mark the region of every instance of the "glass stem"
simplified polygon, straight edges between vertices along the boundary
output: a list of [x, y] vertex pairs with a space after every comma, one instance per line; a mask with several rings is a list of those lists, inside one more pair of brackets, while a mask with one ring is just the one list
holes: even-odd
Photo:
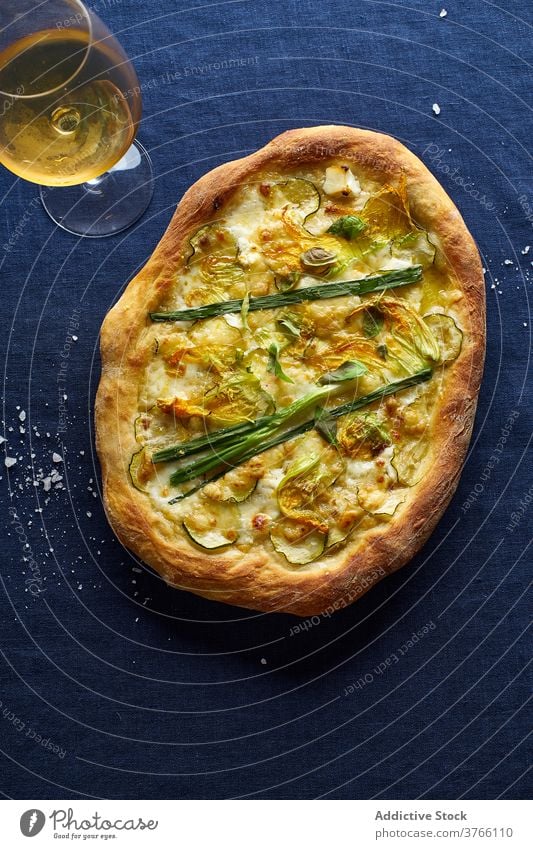
[[103, 190], [101, 187], [102, 183], [108, 178], [108, 172], [105, 173], [95, 178], [85, 182], [83, 185], [86, 191], [95, 194], [102, 194]]

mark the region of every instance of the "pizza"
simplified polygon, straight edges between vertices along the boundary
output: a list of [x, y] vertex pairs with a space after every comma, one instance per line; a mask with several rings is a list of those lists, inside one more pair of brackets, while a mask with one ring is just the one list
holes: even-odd
[[204, 176], [185, 193], [159, 246], [105, 318], [101, 335], [102, 375], [96, 402], [96, 430], [107, 516], [119, 539], [171, 586], [250, 609], [309, 615], [346, 606], [383, 577], [407, 563], [428, 538], [455, 490], [471, 434], [482, 370], [485, 340], [483, 271], [475, 244], [454, 204], [417, 157], [392, 137], [349, 127], [325, 126], [285, 132], [252, 155], [220, 166]]

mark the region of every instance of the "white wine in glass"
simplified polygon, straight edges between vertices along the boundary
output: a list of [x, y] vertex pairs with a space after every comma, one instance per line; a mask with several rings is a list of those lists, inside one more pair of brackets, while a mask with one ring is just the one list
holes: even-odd
[[140, 86], [134, 68], [119, 44], [98, 17], [77, 0], [0, 0], [0, 162], [17, 175], [45, 187], [40, 193], [47, 212], [62, 227], [78, 235], [103, 236], [119, 232], [132, 224], [145, 210], [152, 196], [153, 177], [150, 159], [143, 147], [134, 141], [141, 114]]

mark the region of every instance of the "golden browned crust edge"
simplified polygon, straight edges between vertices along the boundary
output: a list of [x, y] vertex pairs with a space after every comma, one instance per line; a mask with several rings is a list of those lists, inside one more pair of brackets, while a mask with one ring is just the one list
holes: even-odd
[[[118, 538], [171, 584], [212, 599], [263, 611], [283, 611], [305, 616], [345, 606], [386, 575], [406, 564], [427, 540], [455, 491], [471, 435], [483, 365], [485, 345], [485, 293], [482, 269], [477, 248], [453, 202], [418, 158], [393, 137], [340, 125], [288, 130], [251, 156], [222, 165], [205, 175], [186, 192], [154, 254], [108, 314], [101, 331], [102, 375], [96, 399], [96, 442], [102, 468], [105, 510]], [[245, 554], [203, 555], [181, 538], [176, 544], [166, 532], [166, 520], [151, 507], [146, 497], [132, 488], [128, 474], [129, 459], [136, 447], [131, 425], [131, 411], [137, 408], [138, 379], [146, 362], [139, 340], [147, 323], [147, 313], [156, 307], [168, 285], [186, 236], [195, 227], [216, 216], [216, 210], [241, 184], [266, 168], [288, 169], [329, 157], [338, 157], [350, 162], [368, 176], [387, 179], [406, 175], [411, 212], [419, 225], [436, 235], [464, 293], [459, 312], [470, 333], [459, 357], [449, 368], [434, 430], [435, 461], [430, 471], [416, 487], [416, 496], [398, 518], [371, 531], [328, 560], [326, 566], [291, 569], [272, 562], [262, 545]]]

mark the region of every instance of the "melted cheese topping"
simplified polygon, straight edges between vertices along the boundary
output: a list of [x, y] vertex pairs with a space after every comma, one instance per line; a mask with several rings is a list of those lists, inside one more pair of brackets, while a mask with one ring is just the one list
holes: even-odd
[[[420, 352], [416, 316], [443, 314], [461, 334], [454, 304], [462, 297], [450, 276], [435, 237], [420, 230], [410, 218], [401, 190], [376, 185], [337, 162], [320, 168], [283, 175], [263, 175], [262, 181], [241, 187], [220, 211], [217, 222], [192, 234], [176, 276], [176, 285], [160, 310], [179, 310], [226, 299], [273, 294], [290, 285], [300, 287], [339, 280], [355, 280], [384, 271], [422, 264], [424, 272], [421, 282], [361, 297], [353, 295], [242, 314], [234, 313], [195, 322], [153, 324], [146, 342], [153, 351], [139, 394], [137, 440], [147, 450], [141, 485], [155, 508], [200, 544], [216, 548], [229, 543], [242, 551], [268, 538], [269, 528], [315, 511], [337, 549], [349, 536], [398, 516], [431, 461], [431, 424], [442, 378], [441, 365]], [[183, 441], [238, 421], [262, 415], [275, 405], [278, 410], [316, 389], [320, 376], [353, 359], [363, 363], [368, 371], [355, 382], [335, 387], [327, 407], [342, 404], [430, 365], [436, 370], [433, 379], [375, 403], [342, 428], [347, 437], [334, 449], [315, 430], [264, 453], [215, 483], [172, 505], [170, 499], [191, 486], [171, 487], [169, 477], [181, 464], [177, 461], [151, 465], [150, 451]], [[312, 471], [295, 478], [294, 515], [281, 512], [279, 493], [295, 465], [314, 453], [319, 458]], [[337, 265], [329, 276], [308, 276], [302, 255], [314, 245], [334, 251]], [[358, 216], [367, 226], [354, 238], [330, 233], [331, 224], [346, 216]], [[340, 470], [331, 486], [320, 489], [320, 475], [332, 460], [335, 451]], [[227, 497], [240, 474], [251, 483], [240, 504]], [[284, 380], [274, 371], [268, 349], [275, 344]], [[366, 324], [369, 307], [381, 318], [376, 334]], [[299, 335], [288, 333], [278, 322], [287, 317]], [[288, 559], [272, 550], [272, 556], [291, 569]], [[231, 402], [230, 384], [237, 390], [237, 401]], [[322, 554], [328, 555], [327, 535]], [[135, 469], [131, 477], [140, 485]]]

